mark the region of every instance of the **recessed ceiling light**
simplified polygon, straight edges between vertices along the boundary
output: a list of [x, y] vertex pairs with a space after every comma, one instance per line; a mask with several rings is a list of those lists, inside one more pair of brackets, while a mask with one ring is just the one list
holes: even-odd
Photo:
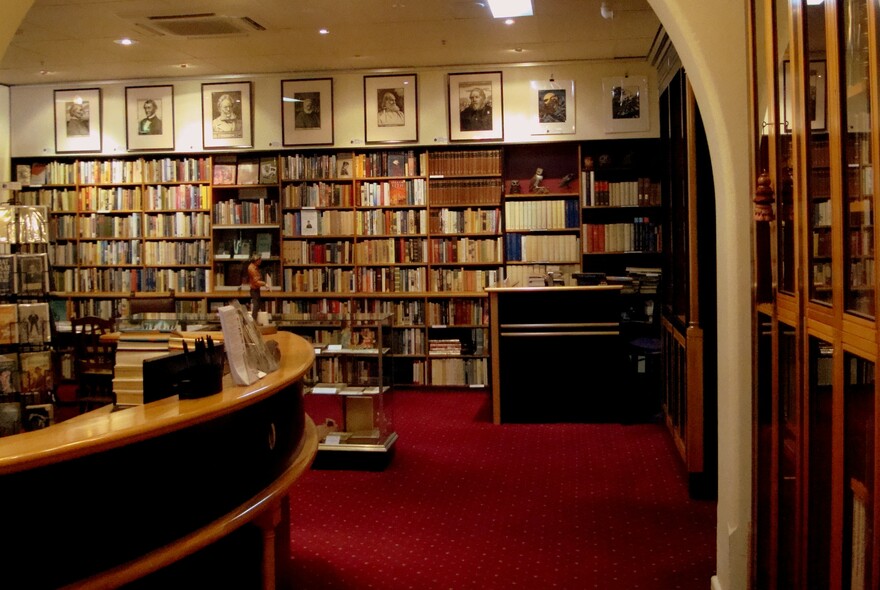
[[329, 30], [325, 28], [323, 28], [319, 30], [319, 34], [323, 35], [327, 35], [329, 34]]
[[506, 25], [511, 25], [515, 23], [517, 21], [513, 20], [515, 19], [509, 18], [504, 21]]
[[119, 44], [125, 46], [130, 46], [136, 44], [137, 42], [129, 38], [123, 38], [113, 41], [117, 44]]

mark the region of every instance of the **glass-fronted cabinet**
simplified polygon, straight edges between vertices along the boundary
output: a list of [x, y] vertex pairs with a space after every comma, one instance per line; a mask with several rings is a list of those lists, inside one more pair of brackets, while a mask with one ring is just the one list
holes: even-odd
[[755, 129], [755, 177], [768, 169], [773, 194], [773, 214], [756, 218], [754, 233], [755, 268], [772, 267], [771, 290], [756, 285], [754, 335], [755, 396], [754, 501], [755, 528], [752, 587], [777, 590], [790, 588], [859, 589], [880, 588], [880, 529], [874, 494], [880, 473], [876, 450], [879, 441], [876, 366], [880, 353], [880, 331], [876, 319], [878, 278], [874, 269], [876, 208], [873, 202], [879, 179], [873, 173], [874, 152], [880, 147], [880, 129], [874, 113], [880, 106], [880, 4], [866, 0], [753, 0]]

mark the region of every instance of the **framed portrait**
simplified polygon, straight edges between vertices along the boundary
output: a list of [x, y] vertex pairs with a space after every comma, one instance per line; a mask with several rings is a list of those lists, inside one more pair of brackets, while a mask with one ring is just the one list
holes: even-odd
[[162, 86], [141, 86], [125, 88], [127, 149], [131, 151], [136, 150], [174, 150], [174, 117], [173, 86], [169, 85]]
[[207, 149], [218, 148], [240, 148], [253, 147], [252, 108], [251, 81], [230, 83], [202, 83], [203, 146]]
[[102, 148], [102, 119], [101, 88], [91, 88], [89, 89], [61, 90], [54, 90], [54, 96], [56, 153], [74, 152], [100, 152]]
[[417, 76], [414, 74], [390, 76], [364, 76], [365, 127], [365, 139], [367, 144], [384, 143], [414, 142], [418, 141], [418, 113]]
[[534, 81], [530, 82], [532, 121], [535, 127], [532, 135], [574, 134], [575, 130], [575, 85], [573, 80], [556, 80], [552, 79], [548, 81]]
[[[826, 62], [822, 60], [811, 60], [809, 67], [809, 88], [806, 96], [808, 115], [811, 131], [821, 131], [826, 128]], [[794, 91], [792, 87], [793, 81], [790, 60], [783, 60], [783, 91], [781, 115], [783, 124], [782, 128], [784, 133], [792, 133], [793, 114], [792, 97]]]
[[625, 76], [619, 77], [603, 78], [603, 96], [605, 116], [605, 129], [608, 133], [646, 131], [649, 129], [649, 108], [646, 76]]
[[333, 78], [324, 79], [288, 80], [281, 80], [283, 145], [287, 146], [302, 145], [332, 145], [334, 141], [333, 100]]
[[503, 140], [503, 117], [502, 72], [488, 72], [449, 74], [448, 80], [449, 102], [449, 141], [478, 141]]

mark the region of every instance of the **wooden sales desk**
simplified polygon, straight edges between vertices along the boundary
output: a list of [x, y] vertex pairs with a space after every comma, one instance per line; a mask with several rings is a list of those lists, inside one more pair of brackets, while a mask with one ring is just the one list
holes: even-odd
[[[114, 412], [111, 405], [44, 429], [0, 439], [0, 509], [5, 540], [0, 557], [0, 588], [115, 588], [158, 571], [239, 533], [255, 529], [245, 524], [256, 523], [256, 577], [265, 589], [284, 582], [289, 555], [289, 488], [314, 459], [317, 447], [315, 426], [303, 410], [302, 377], [315, 361], [312, 347], [305, 340], [287, 332], [267, 337], [277, 341], [282, 354], [279, 369], [250, 386], [235, 386], [226, 374], [222, 392], [201, 399], [179, 400], [176, 396]], [[229, 563], [209, 562], [212, 568], [227, 568]]]
[[620, 336], [621, 286], [598, 286], [564, 287], [489, 288], [493, 422], [611, 422], [617, 418], [622, 386], [625, 382], [624, 354]]

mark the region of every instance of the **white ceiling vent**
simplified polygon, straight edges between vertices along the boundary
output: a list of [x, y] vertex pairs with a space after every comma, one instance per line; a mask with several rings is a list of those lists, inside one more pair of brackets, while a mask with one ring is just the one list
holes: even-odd
[[150, 16], [140, 20], [139, 25], [160, 34], [165, 35], [187, 37], [201, 37], [239, 35], [255, 31], [262, 31], [266, 28], [249, 17], [239, 17], [219, 15], [212, 13], [198, 13], [161, 16]]

